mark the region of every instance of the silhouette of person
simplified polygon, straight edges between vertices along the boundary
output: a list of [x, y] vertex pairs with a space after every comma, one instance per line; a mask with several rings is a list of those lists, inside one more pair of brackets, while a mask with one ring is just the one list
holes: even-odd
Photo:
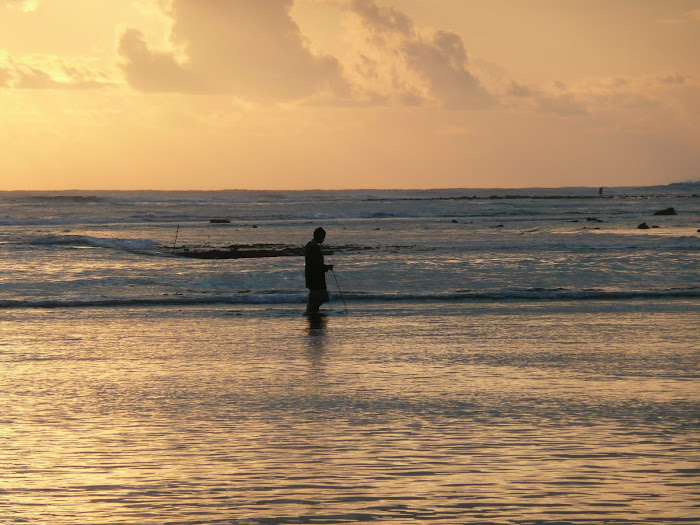
[[313, 314], [318, 313], [320, 306], [329, 300], [329, 295], [327, 289], [325, 275], [326, 272], [333, 269], [333, 265], [325, 264], [320, 245], [325, 241], [326, 233], [322, 227], [314, 229], [313, 238], [305, 247], [305, 276], [306, 286], [309, 290], [308, 302], [305, 314]]

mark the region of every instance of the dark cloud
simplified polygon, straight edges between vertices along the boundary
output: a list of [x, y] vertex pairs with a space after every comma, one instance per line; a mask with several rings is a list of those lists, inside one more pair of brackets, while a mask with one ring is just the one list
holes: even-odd
[[122, 66], [132, 87], [145, 91], [177, 91], [189, 93], [229, 93], [251, 99], [288, 100], [302, 98], [324, 91], [331, 91], [345, 96], [350, 92], [337, 60], [329, 55], [317, 56], [308, 49], [305, 38], [289, 13], [294, 0], [196, 0], [174, 0], [167, 13], [174, 19], [171, 42], [182, 49], [186, 58], [185, 62], [178, 61], [174, 52], [159, 52], [150, 48], [139, 30], [129, 29], [121, 37], [119, 52], [123, 59]]

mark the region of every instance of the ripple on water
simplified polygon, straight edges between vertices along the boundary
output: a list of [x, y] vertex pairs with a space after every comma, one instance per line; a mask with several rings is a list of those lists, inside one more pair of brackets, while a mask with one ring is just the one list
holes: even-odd
[[[251, 318], [207, 315], [207, 323], [163, 313], [156, 317], [120, 314], [111, 319], [62, 318], [47, 326], [35, 324], [18, 333], [0, 382], [3, 413], [0, 428], [0, 520], [16, 523], [88, 524], [337, 523], [488, 523], [492, 524], [677, 523], [697, 521], [697, 398], [692, 378], [697, 373], [685, 347], [665, 348], [658, 368], [643, 368], [664, 341], [627, 323], [619, 310], [606, 321], [619, 325], [609, 353], [598, 348], [596, 359], [582, 357], [592, 336], [575, 328], [586, 316], [559, 312], [561, 323], [542, 322], [542, 311], [520, 312], [529, 323], [513, 323], [509, 328], [483, 312], [441, 312], [441, 332], [433, 338], [410, 334], [388, 341], [381, 334], [401, 332], [402, 318], [375, 319], [369, 331], [363, 319], [342, 318], [312, 341], [297, 317]], [[46, 344], [41, 335], [79, 326], [95, 334], [96, 345], [85, 339]], [[185, 328], [189, 339], [161, 336]], [[684, 362], [688, 368], [668, 374], [672, 362]], [[650, 318], [650, 323], [673, 323], [671, 314], [663, 319]], [[501, 335], [489, 345], [487, 334], [498, 330]]]

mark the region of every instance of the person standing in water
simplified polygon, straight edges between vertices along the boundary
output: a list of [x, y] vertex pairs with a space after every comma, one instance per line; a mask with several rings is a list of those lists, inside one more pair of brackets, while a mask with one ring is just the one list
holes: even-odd
[[333, 269], [333, 265], [325, 264], [323, 255], [321, 249], [321, 244], [325, 241], [326, 233], [322, 227], [314, 229], [313, 238], [305, 247], [305, 274], [306, 286], [309, 290], [308, 302], [305, 314], [313, 314], [318, 313], [320, 306], [329, 300], [329, 295], [327, 289], [325, 275], [326, 272]]

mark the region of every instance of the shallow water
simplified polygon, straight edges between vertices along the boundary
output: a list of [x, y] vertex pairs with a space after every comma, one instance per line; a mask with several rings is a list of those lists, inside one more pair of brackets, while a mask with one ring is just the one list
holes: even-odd
[[298, 305], [199, 306], [142, 308], [0, 309], [0, 523], [100, 524], [319, 523], [491, 523], [495, 524], [614, 523], [671, 523], [700, 521], [698, 474], [699, 418], [697, 300], [658, 300], [652, 301], [528, 301], [352, 303], [346, 316], [339, 301], [331, 303], [329, 316], [316, 322], [300, 316]]
[[[96, 195], [0, 193], [0, 504], [0, 523], [76, 524], [385, 523], [599, 524], [699, 522], [699, 321], [700, 185], [692, 183], [665, 187], [611, 189], [599, 200], [596, 189], [535, 189], [524, 199], [490, 199], [490, 194], [519, 195], [524, 190], [480, 190], [296, 192], [102, 192]], [[350, 313], [336, 295], [328, 317], [314, 324], [300, 315], [305, 300], [302, 257], [196, 261], [173, 255], [172, 246], [196, 248], [265, 243], [300, 247], [319, 223], [329, 231], [327, 242]], [[654, 211], [675, 206], [677, 216], [654, 216]], [[213, 217], [229, 218], [230, 224], [210, 224]], [[642, 221], [659, 228], [637, 230]]]
[[[272, 244], [299, 248], [309, 241], [314, 228], [322, 224], [328, 231], [326, 242], [348, 300], [383, 302], [395, 300], [553, 298], [700, 297], [700, 281], [697, 270], [700, 260], [700, 183], [651, 188], [621, 188], [607, 190], [610, 198], [597, 198], [597, 189], [339, 191], [311, 192], [100, 192], [84, 195], [31, 192], [0, 192], [0, 257], [5, 265], [0, 273], [0, 308], [150, 304], [220, 304], [301, 303], [305, 300], [302, 257], [225, 260], [195, 260], [175, 256], [172, 249], [225, 248], [232, 245]], [[672, 206], [679, 214], [659, 217], [654, 212]], [[488, 198], [493, 193], [503, 197], [526, 193], [528, 198]], [[231, 220], [229, 224], [210, 224], [211, 217]], [[653, 227], [648, 230], [636, 229], [644, 221]], [[480, 199], [463, 198], [476, 194]]]

